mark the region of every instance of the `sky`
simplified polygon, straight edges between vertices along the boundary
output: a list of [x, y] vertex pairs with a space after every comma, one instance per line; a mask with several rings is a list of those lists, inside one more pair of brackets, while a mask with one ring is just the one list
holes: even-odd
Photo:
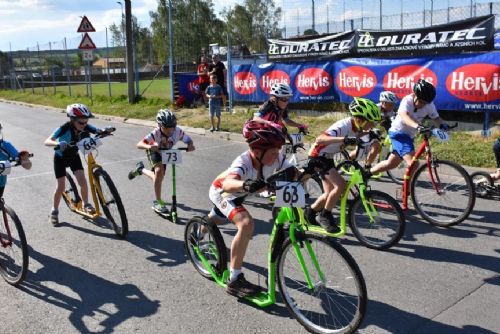
[[[86, 15], [96, 29], [96, 33], [90, 33], [91, 38], [98, 47], [106, 47], [105, 29], [113, 23], [119, 23], [121, 16], [121, 6], [114, 0], [0, 0], [0, 51], [30, 50], [43, 49], [63, 49], [63, 42], [66, 37], [67, 48], [76, 48], [82, 37], [76, 32], [82, 16]], [[312, 2], [315, 2], [315, 12], [317, 21], [326, 20], [325, 14], [328, 8], [328, 20], [342, 20], [344, 12], [346, 19], [360, 17], [361, 13], [361, 1], [363, 1], [363, 15], [378, 15], [379, 9], [379, 0], [274, 0], [276, 5], [284, 9], [283, 25], [298, 25], [294, 22], [311, 22]], [[446, 8], [449, 2], [451, 6], [466, 6], [470, 4], [471, 0], [383, 0], [384, 14], [392, 14], [399, 13], [402, 3], [404, 11], [421, 11], [424, 5], [429, 9], [432, 1], [435, 9]], [[148, 27], [150, 23], [149, 12], [157, 9], [157, 0], [132, 0], [132, 13], [137, 17], [140, 25]], [[216, 14], [237, 3], [241, 4], [243, 0], [213, 0]], [[489, 0], [472, 0], [480, 4]]]

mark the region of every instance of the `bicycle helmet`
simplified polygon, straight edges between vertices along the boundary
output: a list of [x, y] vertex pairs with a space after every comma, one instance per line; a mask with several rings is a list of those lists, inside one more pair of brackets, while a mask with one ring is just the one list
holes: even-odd
[[176, 117], [174, 113], [168, 109], [160, 109], [157, 115], [156, 120], [159, 124], [164, 126], [165, 127], [175, 127], [177, 124]]
[[271, 87], [270, 94], [279, 97], [291, 97], [292, 95], [292, 91], [289, 85], [285, 83], [274, 83]]
[[413, 90], [418, 99], [422, 100], [428, 103], [432, 102], [434, 99], [436, 95], [436, 90], [434, 86], [429, 82], [424, 80], [425, 79], [419, 79], [415, 85], [414, 84]]
[[249, 120], [244, 124], [243, 129], [243, 135], [249, 145], [253, 149], [261, 149], [280, 148], [285, 142], [285, 137], [280, 127], [266, 123], [253, 120]]
[[69, 105], [68, 105], [66, 109], [67, 116], [73, 118], [92, 118], [93, 116], [89, 109], [86, 105], [77, 103]]
[[358, 116], [363, 118], [371, 122], [377, 122], [381, 120], [381, 115], [377, 105], [370, 100], [365, 98], [358, 98], [356, 96], [349, 106], [349, 110], [352, 116]]
[[382, 102], [394, 103], [395, 105], [398, 101], [398, 98], [393, 92], [389, 91], [384, 91], [380, 93], [379, 101]]

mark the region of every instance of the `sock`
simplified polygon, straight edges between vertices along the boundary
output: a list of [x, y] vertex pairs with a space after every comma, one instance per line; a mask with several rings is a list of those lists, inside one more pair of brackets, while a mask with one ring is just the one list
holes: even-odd
[[326, 209], [323, 209], [320, 214], [323, 217], [328, 217], [332, 215], [332, 212]]
[[229, 281], [231, 282], [235, 281], [241, 272], [242, 272], [241, 269], [239, 269], [231, 268], [230, 271], [230, 276]]
[[51, 213], [56, 214], [58, 214], [58, 209], [57, 209], [53, 207], [52, 206]]

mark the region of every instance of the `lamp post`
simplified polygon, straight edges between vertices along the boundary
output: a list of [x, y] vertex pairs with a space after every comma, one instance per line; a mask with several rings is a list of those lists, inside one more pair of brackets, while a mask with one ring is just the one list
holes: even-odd
[[380, 20], [379, 29], [382, 30], [382, 0], [380, 0], [379, 3], [379, 12]]

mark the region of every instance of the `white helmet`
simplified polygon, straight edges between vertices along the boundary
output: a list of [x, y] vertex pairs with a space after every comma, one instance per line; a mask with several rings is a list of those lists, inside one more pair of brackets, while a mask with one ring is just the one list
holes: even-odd
[[285, 83], [274, 83], [271, 87], [270, 94], [279, 97], [291, 97], [292, 95], [292, 91], [289, 85]]
[[77, 104], [72, 104], [67, 106], [66, 111], [68, 117], [83, 118], [92, 118], [93, 116], [89, 109], [86, 105], [75, 103]]
[[380, 93], [379, 101], [381, 102], [398, 103], [399, 99], [398, 98], [393, 92], [389, 91], [384, 91]]

